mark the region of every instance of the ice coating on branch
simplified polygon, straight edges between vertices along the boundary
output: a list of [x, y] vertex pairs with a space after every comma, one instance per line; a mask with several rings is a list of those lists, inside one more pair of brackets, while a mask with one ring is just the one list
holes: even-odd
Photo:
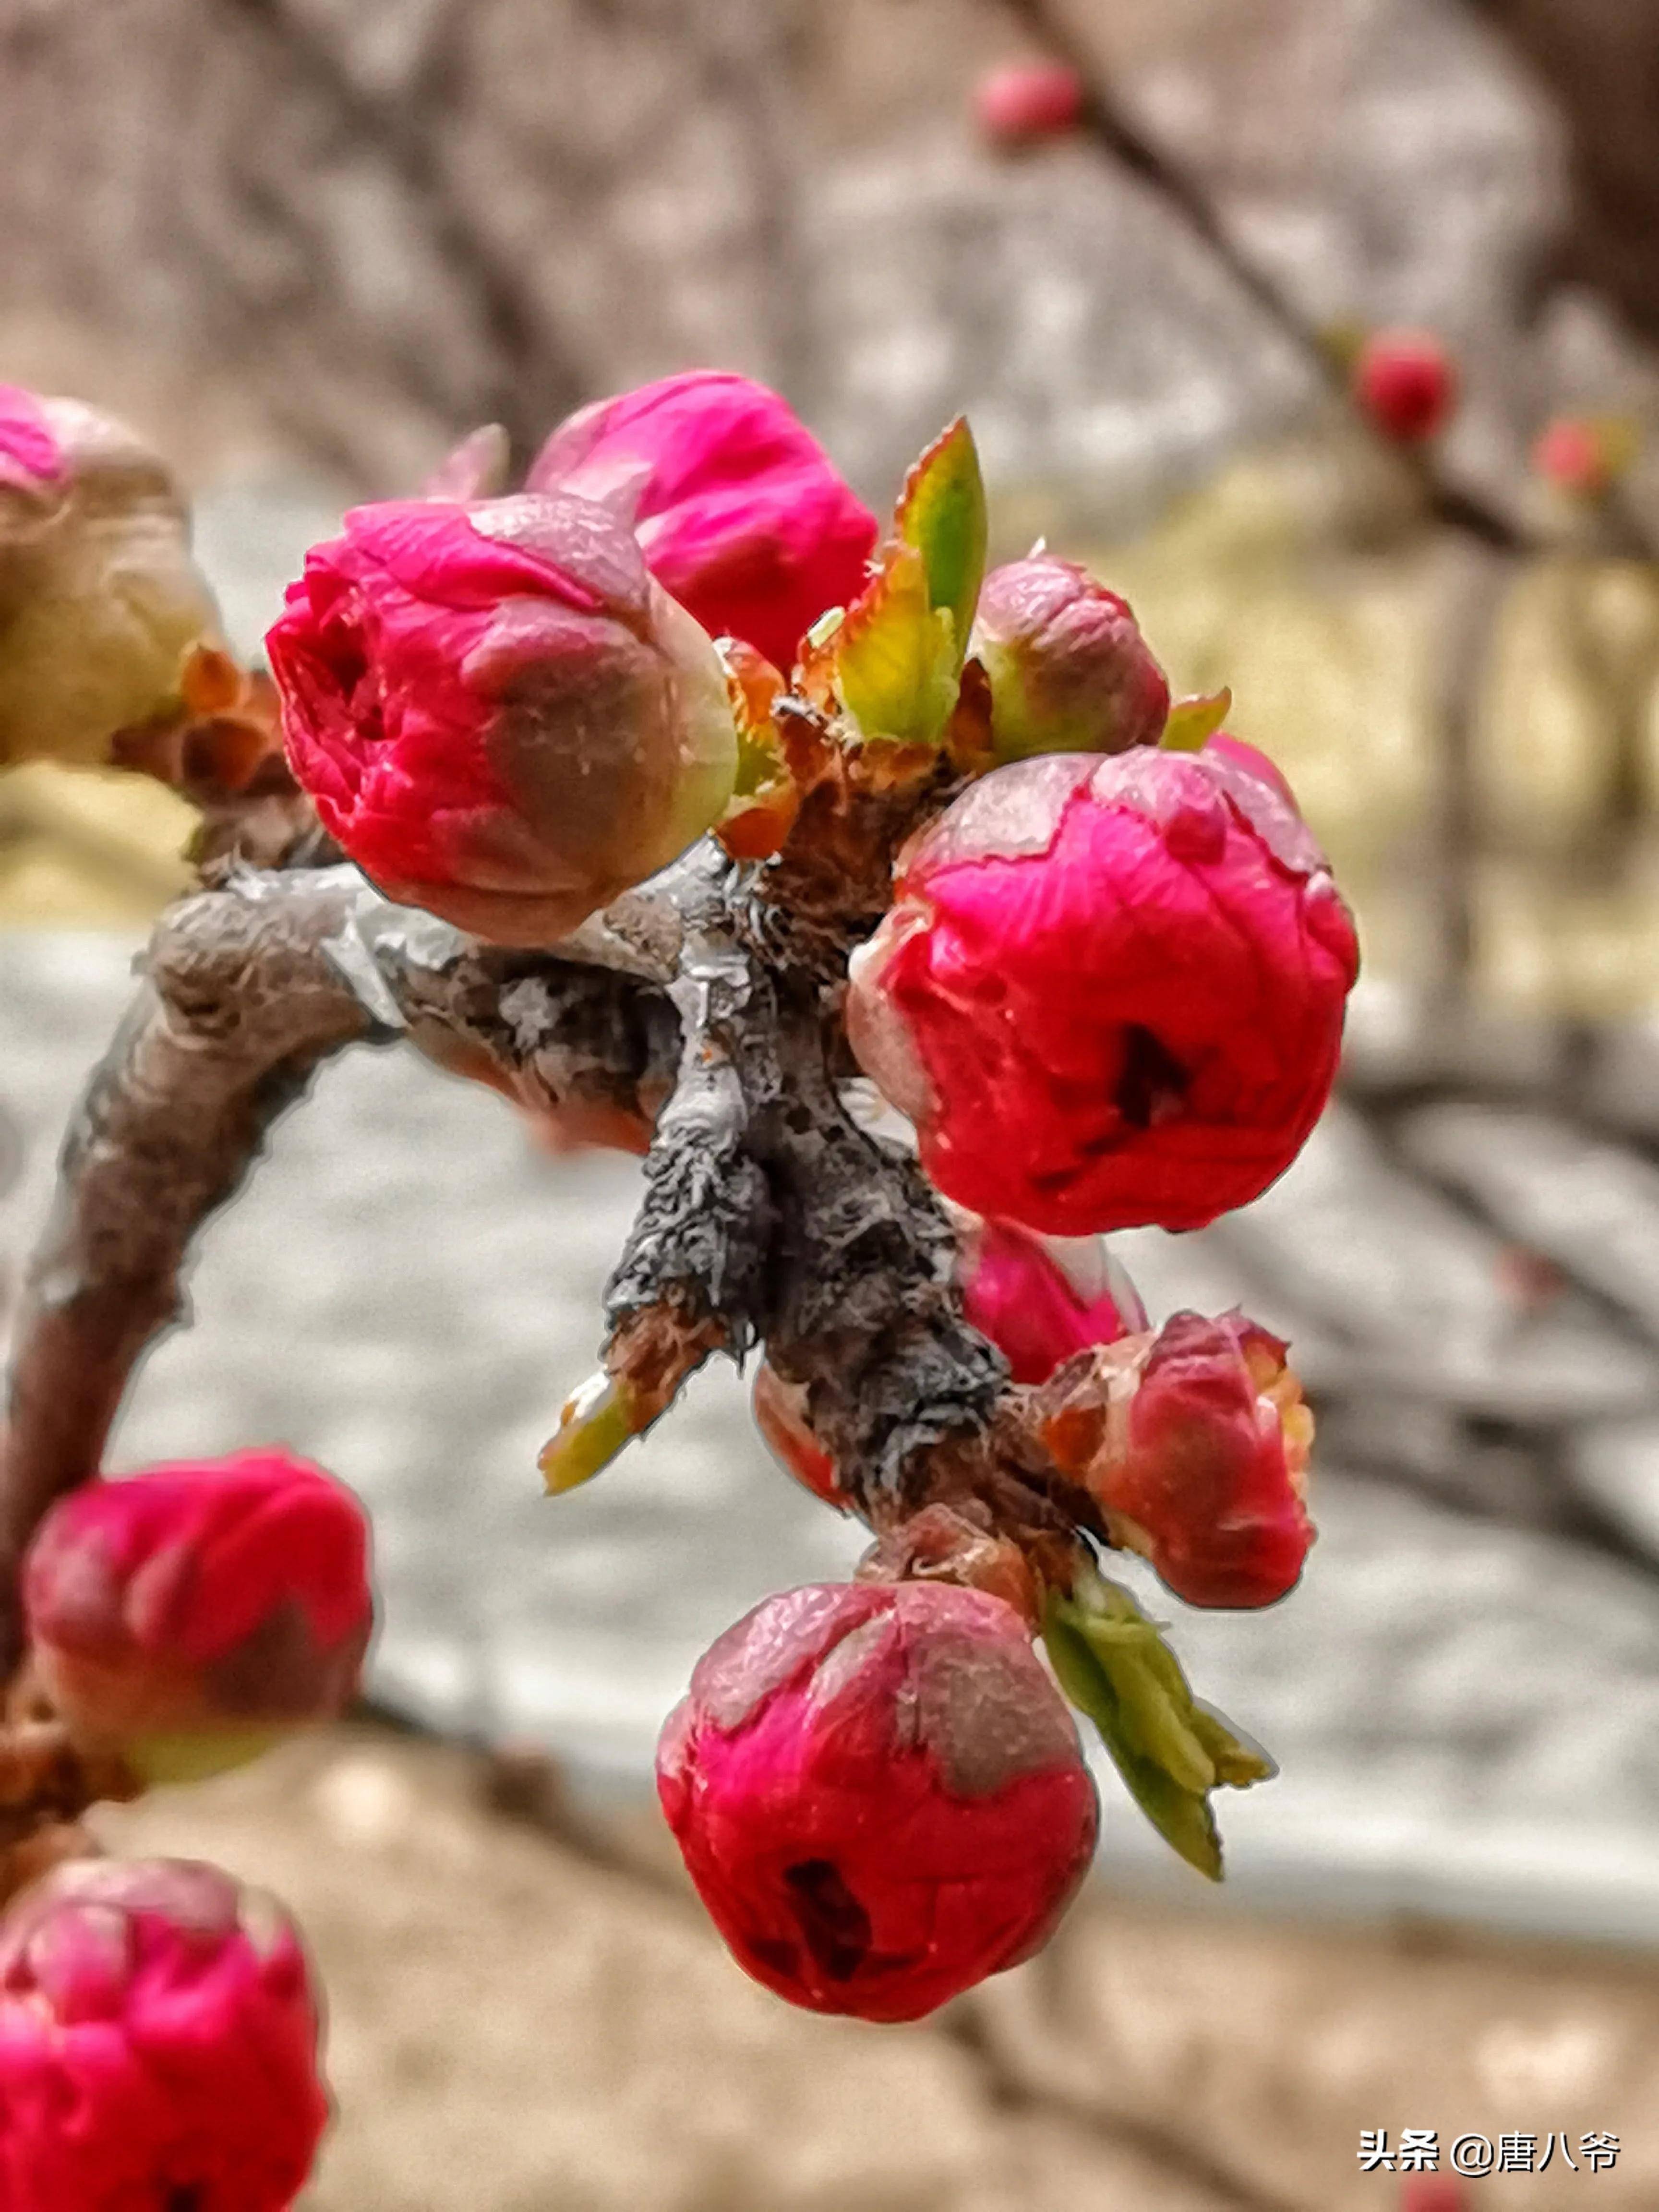
[[1439, 339], [1426, 332], [1383, 331], [1370, 334], [1358, 354], [1352, 374], [1352, 394], [1362, 412], [1384, 436], [1404, 446], [1426, 442], [1443, 430], [1456, 403], [1458, 383], [1455, 365]]
[[188, 513], [166, 464], [128, 427], [82, 404], [0, 385], [0, 765], [41, 757], [92, 766], [108, 763], [116, 738], [183, 715], [189, 672], [196, 656], [220, 650], [218, 619], [210, 592], [190, 557]]
[[861, 1064], [894, 1104], [917, 1121], [921, 1164], [941, 1192], [974, 1212], [1059, 1236], [1146, 1224], [1194, 1229], [1256, 1196], [1291, 1164], [1325, 1103], [1336, 1070], [1346, 1000], [1358, 965], [1353, 926], [1314, 838], [1275, 783], [1213, 744], [1197, 755], [1141, 746], [1115, 757], [1043, 755], [999, 769], [969, 787], [902, 858], [890, 915], [851, 963], [847, 1030]]
[[1004, 1352], [1017, 1384], [1037, 1384], [1079, 1351], [1146, 1328], [1146, 1313], [1126, 1272], [1107, 1252], [1103, 1240], [1042, 1240], [1009, 1223], [981, 1223], [968, 1239], [963, 1304], [968, 1321]]
[[668, 1719], [658, 1752], [659, 1794], [696, 1886], [740, 1965], [780, 1995], [812, 2009], [886, 2021], [916, 2019], [988, 1975], [1018, 1962], [1045, 1942], [1090, 1863], [1097, 1829], [1097, 1803], [1069, 1712], [1031, 1649], [1024, 1622], [1001, 1599], [939, 1582], [805, 1587], [769, 1598], [718, 1640], [697, 1663], [688, 1697]]
[[15, 1899], [0, 1926], [0, 2202], [11, 2212], [286, 2212], [307, 2179], [329, 2112], [317, 2063], [318, 2018], [303, 1952], [292, 1927], [269, 1901], [247, 1893], [213, 1867], [193, 1862], [82, 1860], [59, 1868]]
[[787, 672], [803, 635], [828, 608], [849, 604], [862, 590], [878, 522], [838, 474], [820, 446], [777, 394], [741, 375], [696, 370], [585, 407], [553, 432], [529, 471], [530, 489], [564, 489], [607, 505], [635, 530], [653, 574], [712, 635], [735, 635]]
[[367, 1519], [355, 1496], [324, 1472], [280, 1450], [246, 1450], [216, 1461], [161, 1466], [119, 1480], [94, 1480], [66, 1495], [46, 1515], [27, 1553], [23, 1576], [24, 1616], [38, 1677], [79, 1743], [116, 1752], [148, 1780], [185, 1778], [240, 1763], [289, 1729], [335, 1717], [354, 1698], [373, 1623]]
[[1314, 1425], [1281, 1340], [1236, 1311], [1212, 1320], [1191, 1312], [1176, 1313], [1158, 1333], [1126, 1337], [1058, 1373], [1046, 1391], [1045, 1439], [1061, 1469], [1085, 1486], [1106, 1511], [1114, 1540], [1146, 1555], [1169, 1589], [1195, 1606], [1251, 1607], [1275, 1601], [1297, 1580], [1314, 1533], [1303, 1504]]
[[353, 510], [340, 538], [313, 549], [268, 641], [292, 768], [342, 848], [389, 895], [500, 944], [547, 945], [672, 860], [716, 819], [732, 791], [738, 750], [723, 672], [708, 636], [653, 579], [631, 533], [605, 508], [563, 492], [462, 503], [437, 500], [389, 502]]
[[999, 761], [1047, 751], [1116, 752], [1132, 745], [1154, 743], [1164, 727], [1170, 705], [1169, 686], [1126, 602], [1073, 563], [1046, 555], [1036, 555], [989, 572], [981, 589], [972, 638], [972, 651], [986, 671], [992, 691], [992, 744]]

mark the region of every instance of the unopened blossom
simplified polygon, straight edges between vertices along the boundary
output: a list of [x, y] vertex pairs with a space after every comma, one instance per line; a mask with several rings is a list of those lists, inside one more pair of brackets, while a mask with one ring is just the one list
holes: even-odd
[[890, 1101], [916, 1124], [921, 1165], [941, 1192], [974, 1212], [1057, 1235], [1080, 1235], [1146, 1224], [1193, 1229], [1255, 1197], [1291, 1164], [1326, 1102], [1336, 1069], [1346, 1000], [1358, 964], [1353, 926], [1312, 835], [1274, 784], [1212, 745], [1196, 754], [1141, 746], [1112, 757], [1053, 754], [1009, 764], [974, 782], [901, 858], [891, 911], [852, 963], [846, 1025], [856, 1054]]
[[1297, 1582], [1314, 1534], [1303, 1504], [1314, 1424], [1281, 1340], [1236, 1311], [1214, 1319], [1178, 1312], [1158, 1332], [1125, 1337], [1059, 1374], [1051, 1383], [1044, 1437], [1061, 1468], [1088, 1488], [1104, 1510], [1115, 1540], [1146, 1555], [1166, 1585], [1191, 1604], [1246, 1608], [1273, 1602]]
[[218, 620], [210, 592], [190, 557], [188, 509], [165, 463], [128, 427], [82, 404], [0, 384], [0, 765], [40, 757], [91, 766], [108, 763], [118, 736], [185, 715], [194, 663], [219, 651]]
[[1068, 1711], [1031, 1649], [1025, 1624], [1002, 1599], [940, 1583], [809, 1586], [769, 1598], [714, 1643], [696, 1668], [689, 1695], [666, 1723], [657, 1756], [660, 1801], [700, 1895], [740, 1965], [778, 1994], [809, 2008], [884, 2021], [916, 2019], [985, 1977], [1027, 1958], [1047, 1940], [1092, 1858], [1098, 1804]]
[[989, 572], [981, 590], [972, 635], [972, 650], [989, 679], [992, 698], [992, 747], [999, 761], [1047, 751], [1116, 752], [1132, 745], [1157, 742], [1167, 718], [1170, 699], [1165, 676], [1151, 653], [1127, 604], [1073, 563], [1039, 552]]
[[974, 88], [973, 110], [981, 130], [994, 144], [1006, 148], [1024, 146], [1071, 134], [1080, 122], [1085, 104], [1085, 88], [1077, 70], [1064, 62], [1042, 60], [1005, 64], [985, 72]]
[[1442, 343], [1430, 333], [1386, 330], [1371, 333], [1358, 351], [1352, 374], [1352, 393], [1362, 413], [1382, 435], [1400, 445], [1418, 445], [1433, 439], [1444, 427], [1457, 401], [1458, 379], [1455, 362]]
[[278, 1449], [254, 1449], [213, 1461], [161, 1466], [121, 1480], [95, 1480], [67, 1494], [50, 1510], [30, 1545], [23, 1571], [24, 1620], [38, 1677], [76, 1741], [89, 1749], [115, 1753], [147, 1780], [170, 1779], [214, 1771], [254, 1756], [290, 1729], [335, 1717], [354, 1698], [373, 1624], [367, 1518], [353, 1493], [322, 1471]]
[[963, 1284], [964, 1309], [969, 1322], [1005, 1352], [1016, 1384], [1037, 1384], [1078, 1352], [1146, 1328], [1146, 1312], [1127, 1273], [1107, 1251], [1103, 1240], [1042, 1239], [1009, 1223], [981, 1222], [968, 1237]]
[[386, 502], [349, 513], [342, 537], [313, 550], [267, 643], [283, 704], [289, 762], [330, 833], [382, 890], [496, 943], [531, 945], [555, 942], [619, 893], [658, 872], [709, 827], [732, 793], [737, 743], [721, 667], [708, 635], [652, 578], [631, 533], [607, 510], [572, 495], [548, 493], [464, 503], [435, 500]]
[[552, 433], [530, 471], [530, 489], [562, 489], [607, 505], [634, 529], [653, 575], [713, 635], [738, 638], [787, 672], [803, 635], [829, 608], [848, 605], [860, 594], [878, 534], [877, 520], [845, 483], [817, 442], [779, 395], [746, 378], [725, 372], [699, 371], [676, 375], [581, 409]]
[[307, 2180], [330, 2109], [318, 2069], [319, 2017], [303, 1952], [292, 1926], [269, 1900], [244, 1892], [216, 1868], [193, 1862], [81, 1859], [59, 1867], [16, 1899], [0, 1923], [0, 2201], [9, 2212], [287, 2212]]
[[1534, 466], [1549, 484], [1577, 499], [1593, 501], [1604, 497], [1627, 471], [1635, 457], [1638, 441], [1635, 425], [1623, 416], [1558, 416], [1547, 424], [1534, 442], [1532, 455]]

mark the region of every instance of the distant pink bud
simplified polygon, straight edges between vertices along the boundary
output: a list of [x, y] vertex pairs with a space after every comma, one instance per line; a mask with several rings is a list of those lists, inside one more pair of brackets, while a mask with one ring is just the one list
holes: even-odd
[[1624, 417], [1608, 416], [1588, 418], [1563, 416], [1548, 422], [1533, 447], [1533, 464], [1540, 474], [1558, 489], [1583, 501], [1603, 498], [1626, 471], [1636, 456], [1638, 435], [1634, 424]]
[[827, 609], [849, 604], [864, 587], [866, 562], [878, 535], [876, 519], [841, 478], [819, 445], [778, 395], [738, 374], [701, 370], [678, 375], [584, 408], [554, 431], [530, 470], [529, 489], [566, 490], [607, 505], [634, 528], [653, 575], [712, 635], [738, 637], [787, 673], [804, 634]]
[[65, 456], [52, 429], [46, 408], [34, 394], [20, 386], [0, 384], [0, 485], [32, 492], [62, 481], [66, 472]]
[[168, 1860], [129, 1863], [96, 1859], [63, 1865], [21, 1895], [0, 1923], [0, 2203], [10, 2212], [286, 2212], [306, 2181], [329, 2115], [317, 2067], [318, 2015], [299, 1939], [276, 1909], [205, 1863]]
[[999, 761], [1050, 751], [1117, 752], [1132, 745], [1156, 743], [1167, 719], [1170, 700], [1167, 680], [1148, 648], [1127, 602], [1091, 579], [1079, 566], [1047, 556], [1034, 556], [994, 570], [984, 580], [974, 624], [972, 650], [985, 669], [992, 691], [992, 744]]
[[740, 1966], [780, 1995], [811, 2009], [889, 2022], [918, 2018], [991, 1973], [1018, 1963], [1046, 1942], [1091, 1860], [1098, 1806], [1069, 1712], [1032, 1650], [1024, 1623], [1001, 1599], [936, 1582], [801, 1588], [769, 1599], [716, 1641], [696, 1666], [689, 1696], [668, 1719], [658, 1752], [659, 1794], [696, 1887]]
[[85, 765], [108, 765], [118, 737], [185, 716], [188, 672], [201, 654], [218, 650], [218, 622], [210, 592], [190, 558], [188, 513], [179, 489], [162, 460], [128, 427], [82, 404], [0, 385], [0, 765], [40, 757]]
[[1010, 1223], [981, 1223], [969, 1239], [963, 1304], [969, 1322], [1005, 1352], [1016, 1384], [1038, 1384], [1078, 1352], [1146, 1328], [1146, 1313], [1127, 1274], [1098, 1239], [1072, 1244], [1038, 1238]]
[[1314, 838], [1272, 784], [1212, 746], [1194, 754], [1140, 747], [1115, 757], [1042, 756], [999, 769], [970, 786], [902, 857], [891, 911], [852, 963], [846, 1024], [855, 1054], [891, 1103], [917, 1123], [921, 1165], [941, 1192], [973, 1212], [1060, 1235], [1079, 1235], [1146, 1224], [1193, 1229], [1255, 1197], [1290, 1165], [1324, 1105], [1336, 1070], [1345, 1004], [1358, 964], [1353, 927]]
[[1295, 1584], [1314, 1534], [1302, 1504], [1314, 1425], [1281, 1341], [1236, 1311], [1213, 1320], [1182, 1311], [1155, 1334], [1127, 1337], [1095, 1352], [1093, 1368], [1064, 1370], [1051, 1385], [1059, 1408], [1043, 1426], [1044, 1439], [1061, 1468], [1090, 1490], [1106, 1513], [1115, 1540], [1146, 1554], [1168, 1587], [1193, 1605], [1245, 1608], [1273, 1602]]
[[1401, 444], [1419, 444], [1432, 439], [1443, 428], [1456, 403], [1458, 382], [1455, 365], [1440, 341], [1431, 334], [1384, 330], [1370, 335], [1358, 351], [1352, 374], [1352, 394], [1362, 412], [1385, 437]]
[[1042, 61], [1003, 64], [983, 74], [974, 90], [974, 108], [978, 125], [987, 137], [1000, 146], [1018, 146], [1070, 134], [1079, 124], [1085, 103], [1085, 88], [1078, 71], [1064, 63]]
[[64, 1497], [46, 1516], [27, 1552], [22, 1578], [26, 1625], [39, 1677], [76, 1739], [89, 1748], [115, 1751], [147, 1779], [182, 1778], [240, 1763], [293, 1728], [335, 1717], [354, 1698], [373, 1623], [367, 1519], [353, 1494], [319, 1469], [277, 1450], [246, 1450], [217, 1461], [163, 1466], [118, 1480], [95, 1480]]
[[462, 504], [434, 500], [382, 503], [348, 514], [343, 537], [313, 549], [267, 642], [283, 702], [289, 761], [331, 836], [389, 896], [424, 908], [482, 937], [509, 945], [551, 944], [618, 894], [659, 870], [710, 827], [732, 790], [738, 749], [723, 672], [708, 637], [651, 577], [632, 536], [608, 511], [568, 494], [540, 494]]

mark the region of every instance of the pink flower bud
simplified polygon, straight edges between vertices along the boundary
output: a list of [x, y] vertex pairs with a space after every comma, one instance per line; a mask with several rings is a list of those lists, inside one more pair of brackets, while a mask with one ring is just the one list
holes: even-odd
[[992, 746], [999, 761], [1050, 751], [1118, 752], [1131, 745], [1156, 743], [1167, 719], [1170, 696], [1165, 678], [1148, 648], [1127, 604], [1071, 562], [1036, 555], [992, 571], [983, 581], [972, 635], [972, 650], [985, 669], [992, 690]]
[[963, 1303], [969, 1322], [1005, 1352], [1016, 1384], [1038, 1384], [1076, 1352], [1146, 1328], [1146, 1313], [1127, 1275], [1097, 1238], [1074, 1243], [1038, 1238], [1009, 1223], [982, 1223], [970, 1237]]
[[1273, 1602], [1295, 1584], [1314, 1533], [1302, 1504], [1314, 1425], [1281, 1341], [1236, 1311], [1213, 1320], [1182, 1311], [1156, 1334], [1130, 1337], [1096, 1351], [1091, 1368], [1062, 1372], [1051, 1385], [1056, 1409], [1043, 1425], [1044, 1439], [1061, 1468], [1086, 1486], [1104, 1509], [1114, 1540], [1146, 1555], [1167, 1586], [1194, 1606], [1249, 1607]]
[[1547, 423], [1533, 447], [1533, 465], [1547, 483], [1576, 499], [1593, 501], [1603, 498], [1626, 471], [1635, 458], [1639, 440], [1635, 424], [1626, 417], [1559, 417]]
[[734, 635], [787, 672], [803, 635], [828, 608], [849, 604], [864, 587], [866, 562], [878, 536], [877, 521], [837, 474], [823, 451], [778, 395], [740, 375], [701, 370], [677, 375], [584, 408], [554, 431], [530, 470], [529, 489], [567, 490], [609, 506], [634, 528], [653, 575], [713, 635]]
[[1353, 926], [1311, 834], [1272, 784], [1211, 745], [1197, 755], [1140, 747], [1115, 757], [1045, 756], [1007, 765], [971, 785], [901, 858], [893, 908], [852, 962], [846, 1024], [854, 1052], [890, 1102], [917, 1123], [921, 1164], [941, 1192], [974, 1212], [1065, 1236], [1146, 1224], [1194, 1229], [1260, 1194], [1291, 1162], [1325, 1103], [1336, 1069], [1346, 999], [1358, 964]]
[[83, 764], [107, 763], [117, 736], [185, 714], [187, 672], [201, 653], [216, 650], [219, 626], [210, 592], [190, 559], [187, 508], [166, 465], [125, 426], [72, 400], [38, 397], [16, 386], [0, 386], [0, 765], [40, 757]]
[[22, 1894], [0, 1923], [0, 2201], [9, 2212], [284, 2212], [306, 2182], [329, 2112], [317, 2064], [318, 2018], [303, 1952], [292, 1927], [269, 1900], [243, 1893], [216, 1868], [192, 1862], [79, 1860], [60, 1867]]
[[1295, 795], [1285, 776], [1274, 763], [1261, 750], [1224, 730], [1217, 732], [1207, 739], [1205, 750], [1265, 781], [1289, 809], [1297, 810]]
[[1001, 1599], [934, 1582], [799, 1588], [769, 1599], [719, 1638], [696, 1665], [689, 1696], [668, 1719], [658, 1752], [659, 1794], [696, 1888], [740, 1965], [775, 1992], [805, 2008], [886, 2022], [918, 2018], [989, 1974], [1020, 1962], [1046, 1942], [1092, 1858], [1098, 1807], [1069, 1712], [1031, 1649], [1024, 1622]]
[[366, 1517], [353, 1494], [322, 1471], [277, 1450], [242, 1450], [220, 1461], [162, 1466], [121, 1480], [96, 1480], [64, 1496], [46, 1516], [27, 1553], [22, 1582], [26, 1624], [40, 1680], [75, 1738], [89, 1749], [113, 1751], [148, 1781], [183, 1778], [241, 1763], [294, 1728], [335, 1717], [353, 1698], [373, 1623]]
[[574, 495], [545, 494], [460, 504], [438, 501], [392, 501], [348, 514], [343, 537], [313, 550], [267, 643], [281, 694], [290, 763], [331, 835], [385, 892], [501, 945], [555, 942], [619, 893], [653, 874], [708, 830], [732, 793], [737, 741], [720, 659], [699, 625], [653, 580], [631, 534], [607, 511]]
[[1060, 62], [1037, 61], [1003, 64], [983, 74], [974, 90], [974, 112], [981, 131], [994, 145], [1017, 147], [1067, 135], [1078, 126], [1086, 100], [1082, 79], [1072, 66]]
[[1401, 444], [1419, 444], [1432, 439], [1443, 429], [1456, 403], [1458, 379], [1455, 364], [1438, 339], [1426, 333], [1386, 331], [1371, 334], [1359, 349], [1352, 371], [1352, 393], [1359, 410], [1383, 436]]

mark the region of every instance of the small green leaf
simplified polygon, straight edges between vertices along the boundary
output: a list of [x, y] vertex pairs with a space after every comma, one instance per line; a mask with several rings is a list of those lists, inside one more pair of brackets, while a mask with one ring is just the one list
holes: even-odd
[[581, 1386], [562, 1407], [560, 1427], [538, 1455], [538, 1465], [549, 1494], [560, 1495], [588, 1481], [599, 1472], [641, 1431], [641, 1425], [635, 1419], [630, 1394], [621, 1382], [601, 1370]]
[[986, 495], [976, 449], [966, 419], [959, 416], [922, 454], [908, 475], [895, 514], [896, 537], [921, 553], [925, 569], [930, 605], [951, 616], [955, 675], [961, 672], [984, 570], [988, 538]]
[[849, 609], [832, 639], [837, 690], [866, 738], [883, 738], [915, 745], [938, 743], [955, 703], [958, 677], [950, 616], [931, 602], [923, 556], [916, 548], [902, 542], [889, 546], [880, 569], [860, 599]]
[[1221, 1844], [1208, 1797], [1216, 1786], [1245, 1787], [1273, 1773], [1272, 1761], [1237, 1736], [1224, 1717], [1194, 1699], [1183, 1673], [1157, 1624], [1143, 1614], [1129, 1590], [1096, 1575], [1079, 1580], [1070, 1596], [1051, 1593], [1044, 1604], [1043, 1636], [1056, 1676], [1067, 1697], [1094, 1721], [1130, 1792], [1146, 1816], [1181, 1856], [1212, 1881], [1223, 1878]]
[[1159, 743], [1164, 749], [1198, 752], [1222, 726], [1232, 705], [1231, 688], [1224, 687], [1215, 694], [1188, 697], [1175, 702], [1170, 708]]

